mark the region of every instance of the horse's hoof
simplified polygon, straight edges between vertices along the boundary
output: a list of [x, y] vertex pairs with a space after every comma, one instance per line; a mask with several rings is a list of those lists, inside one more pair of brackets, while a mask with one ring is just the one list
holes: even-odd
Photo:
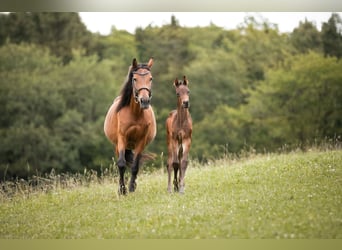
[[127, 193], [126, 187], [123, 185], [119, 187], [118, 194], [121, 195], [126, 195]]
[[179, 191], [180, 194], [184, 194], [185, 192], [184, 188], [182, 186]]
[[137, 186], [136, 182], [132, 183], [130, 183], [129, 190], [129, 192], [134, 192]]

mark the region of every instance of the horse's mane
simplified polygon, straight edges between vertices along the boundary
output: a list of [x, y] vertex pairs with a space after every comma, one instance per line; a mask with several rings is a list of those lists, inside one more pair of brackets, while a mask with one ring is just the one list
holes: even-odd
[[129, 68], [125, 83], [124, 83], [120, 93], [120, 100], [117, 107], [116, 112], [118, 112], [124, 107], [129, 105], [131, 100], [131, 96], [133, 91], [132, 80], [133, 76], [133, 72], [141, 68], [150, 70], [150, 68], [146, 65], [148, 64], [138, 64], [136, 68], [133, 68], [131, 65]]

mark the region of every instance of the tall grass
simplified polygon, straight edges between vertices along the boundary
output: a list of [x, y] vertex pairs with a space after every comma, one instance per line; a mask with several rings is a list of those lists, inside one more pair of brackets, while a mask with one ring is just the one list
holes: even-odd
[[168, 194], [166, 190], [167, 181], [166, 171], [162, 169], [149, 173], [141, 172], [138, 177], [138, 186], [136, 192], [123, 197], [117, 194], [117, 179], [115, 168], [104, 170], [102, 175], [98, 176], [89, 170], [78, 176], [65, 176], [65, 180], [52, 173], [50, 178], [40, 177], [42, 186], [22, 184], [26, 188], [19, 188], [19, 184], [13, 184], [13, 191], [10, 196], [8, 190], [1, 193], [0, 212], [0, 238], [43, 238], [47, 239], [62, 238], [342, 238], [342, 150], [329, 150], [294, 151], [286, 154], [275, 154], [257, 155], [252, 152], [248, 154], [244, 158], [231, 156], [204, 165], [191, 161], [186, 177], [186, 187], [185, 196], [177, 193]]

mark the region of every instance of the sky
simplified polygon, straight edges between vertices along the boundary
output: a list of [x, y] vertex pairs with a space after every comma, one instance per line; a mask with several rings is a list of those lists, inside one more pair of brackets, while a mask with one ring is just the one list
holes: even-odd
[[[126, 30], [131, 33], [134, 34], [136, 28], [139, 27], [144, 28], [150, 25], [154, 27], [156, 26], [160, 27], [166, 24], [170, 24], [171, 16], [174, 15], [181, 26], [186, 27], [208, 26], [211, 24], [228, 29], [234, 29], [243, 22], [246, 16], [253, 16], [258, 20], [262, 20], [266, 19], [268, 22], [277, 24], [279, 31], [283, 33], [288, 32], [292, 32], [294, 28], [298, 27], [300, 21], [308, 20], [315, 23], [316, 26], [320, 31], [322, 23], [328, 21], [332, 13], [330, 12], [79, 12], [80, 16], [83, 22], [91, 32], [106, 35], [110, 34], [111, 30], [114, 25], [117, 30]], [[341, 16], [342, 18], [342, 12], [337, 12]]]

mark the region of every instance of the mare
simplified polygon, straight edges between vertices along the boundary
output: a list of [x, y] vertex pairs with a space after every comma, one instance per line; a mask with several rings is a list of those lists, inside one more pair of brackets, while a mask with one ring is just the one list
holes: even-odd
[[143, 157], [148, 158], [148, 154], [142, 153], [147, 144], [153, 141], [156, 135], [156, 122], [154, 113], [150, 103], [152, 96], [152, 77], [151, 70], [153, 63], [153, 58], [150, 58], [147, 64], [139, 64], [134, 57], [132, 64], [129, 68], [127, 77], [120, 94], [114, 101], [110, 107], [105, 118], [104, 125], [104, 131], [106, 136], [115, 146], [115, 152], [118, 158], [117, 163], [119, 174], [119, 194], [127, 194], [124, 177], [126, 166], [131, 166], [131, 176], [129, 186], [129, 192], [134, 192], [137, 186], [136, 181], [140, 163]]
[[[188, 162], [188, 157], [192, 139], [192, 119], [189, 110], [190, 105], [189, 100], [189, 91], [187, 78], [184, 75], [183, 80], [179, 80], [176, 78], [173, 84], [175, 88], [177, 97], [177, 109], [170, 112], [166, 122], [167, 145], [168, 151], [167, 167], [168, 175], [168, 192], [171, 192], [171, 178], [172, 168], [174, 171], [174, 178], [173, 183], [175, 192], [184, 193], [185, 184], [184, 180]], [[179, 177], [177, 175], [179, 169]]]

